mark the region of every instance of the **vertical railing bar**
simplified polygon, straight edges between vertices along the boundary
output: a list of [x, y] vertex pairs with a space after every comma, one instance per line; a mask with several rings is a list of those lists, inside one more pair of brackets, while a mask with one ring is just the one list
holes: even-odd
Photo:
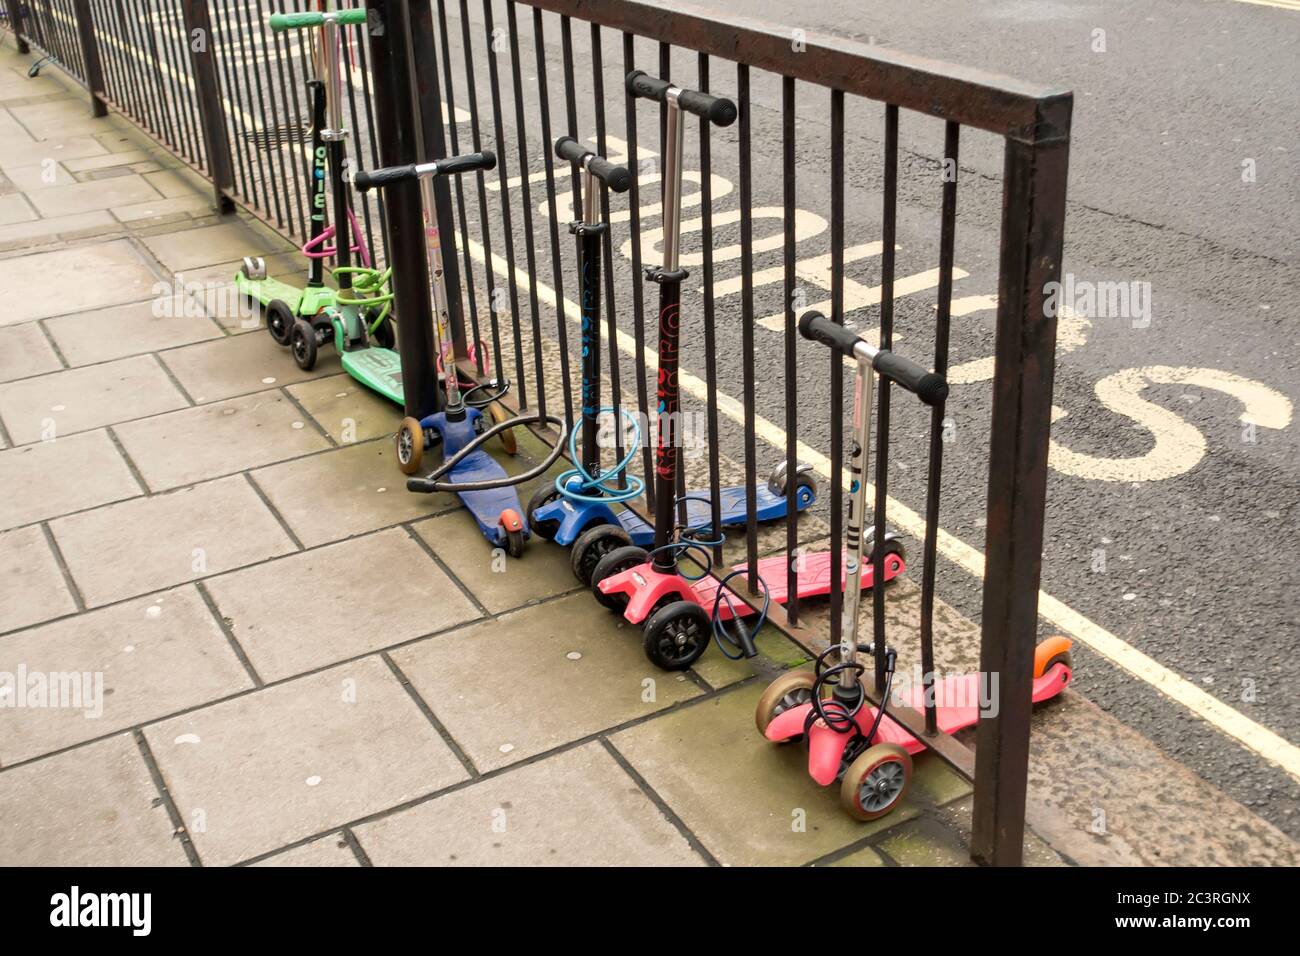
[[129, 45], [126, 40], [125, 16], [122, 8], [123, 0], [114, 0], [113, 15], [117, 22], [114, 33], [123, 57], [124, 73], [127, 80], [124, 91], [126, 95], [123, 105], [131, 116], [138, 118], [142, 112], [140, 105], [136, 64], [130, 54]]
[[[361, 125], [359, 119], [355, 82], [353, 77], [356, 33], [356, 29], [348, 29], [341, 32], [341, 66], [344, 72], [344, 80], [351, 119], [351, 131], [354, 144], [347, 159], [352, 174], [359, 166], [359, 160], [362, 154], [361, 135]], [[368, 201], [360, 201], [361, 221], [365, 233], [364, 237], [351, 237], [356, 241], [363, 242], [371, 255], [375, 254], [373, 239], [373, 226]], [[356, 205], [356, 197], [352, 196], [352, 202]]]
[[[718, 411], [717, 356], [715, 317], [711, 172], [711, 120], [702, 116], [699, 123], [700, 133], [702, 278], [704, 287], [703, 307], [706, 385], [710, 526], [715, 532], [711, 535], [718, 543], [712, 548], [715, 567], [721, 568], [724, 559], [720, 493], [720, 440]], [[710, 88], [710, 63], [708, 54], [699, 52], [697, 62], [699, 91], [708, 92]]]
[[[877, 419], [874, 523], [872, 557], [873, 587], [873, 631], [877, 636], [874, 675], [876, 692], [883, 693], [887, 665], [885, 642], [885, 593], [880, 583], [884, 580], [884, 539], [887, 531], [886, 514], [890, 428], [891, 382], [880, 375], [877, 393]], [[887, 103], [885, 113], [884, 159], [882, 197], [882, 228], [880, 321], [879, 344], [882, 349], [892, 349], [894, 305], [899, 106]]]
[[[278, 212], [283, 198], [283, 212], [277, 220], [282, 230], [292, 231], [293, 216], [289, 180], [298, 178], [289, 175], [285, 145], [288, 138], [287, 123], [280, 121], [287, 116], [287, 110], [282, 112], [276, 95], [275, 72], [269, 68], [271, 55], [275, 47], [275, 35], [269, 31], [268, 22], [263, 10], [261, 0], [253, 0], [261, 38], [261, 55], [257, 60], [268, 67], [265, 85], [271, 109], [270, 122], [263, 123], [268, 139], [269, 161], [276, 179], [276, 203]], [[258, 71], [260, 86], [262, 69]], [[275, 145], [269, 145], [273, 140]]]
[[240, 189], [243, 198], [254, 206], [258, 206], [256, 183], [245, 128], [245, 112], [239, 102], [236, 82], [237, 70], [232, 64], [233, 54], [225, 38], [230, 35], [229, 22], [223, 0], [214, 0], [212, 6], [216, 8], [222, 42], [217, 45], [215, 35], [210, 41], [214, 49], [220, 51], [218, 55], [225, 79], [226, 93], [225, 102], [235, 108], [222, 110], [229, 121], [230, 137], [239, 155]]
[[146, 34], [150, 56], [153, 64], [153, 79], [160, 101], [163, 105], [162, 116], [163, 127], [168, 144], [179, 150], [180, 144], [172, 123], [172, 110], [170, 105], [173, 101], [168, 98], [164, 73], [161, 67], [157, 39], [157, 31], [153, 22], [154, 12], [146, 5], [142, 19], [142, 26]]
[[132, 11], [132, 21], [130, 27], [133, 46], [145, 77], [143, 84], [147, 116], [146, 124], [155, 137], [162, 137], [161, 115], [162, 103], [157, 90], [157, 71], [150, 68], [145, 59], [147, 53], [140, 14], [140, 0], [128, 0], [129, 7]]
[[106, 94], [102, 58], [94, 28], [93, 16], [89, 0], [68, 0], [68, 6], [75, 25], [75, 33], [78, 38], [76, 49], [80, 72], [91, 99], [92, 117], [100, 117], [107, 115]]
[[[301, 128], [291, 107], [281, 54], [282, 33], [266, 32], [267, 19], [260, 0], [256, 0], [259, 20], [264, 24], [263, 43], [263, 61], [275, 60], [273, 71], [268, 61], [268, 86], [275, 120], [274, 128], [277, 142], [276, 151], [279, 163], [284, 199], [286, 230], [293, 235], [302, 225], [304, 215], [301, 178], [297, 173], [295, 158], [301, 147]], [[297, 207], [297, 226], [294, 217], [295, 199]], [[274, 6], [268, 1], [268, 8], [274, 11]], [[277, 85], [279, 90], [278, 98], [276, 93]]]
[[[236, 87], [236, 92], [242, 94], [238, 101], [240, 112], [252, 122], [251, 136], [246, 139], [250, 150], [250, 169], [255, 173], [254, 182], [259, 187], [255, 194], [254, 204], [269, 216], [271, 203], [269, 192], [270, 188], [265, 152], [260, 146], [258, 140], [258, 117], [252, 115], [249, 109], [253, 92], [252, 70], [249, 58], [244, 51], [245, 44], [248, 34], [241, 15], [242, 8], [237, 1], [234, 5], [233, 17], [237, 26], [238, 42], [240, 46], [244, 85]], [[262, 122], [263, 131], [266, 125]]]
[[[830, 454], [831, 464], [830, 487], [830, 647], [838, 646], [843, 642], [844, 536], [843, 485], [844, 431], [844, 360], [838, 350], [830, 350]], [[831, 260], [831, 319], [838, 324], [844, 324], [845, 182], [844, 144], [845, 134], [845, 96], [842, 90], [832, 89], [830, 100], [831, 155], [830, 160]]]
[[102, 3], [97, 0], [90, 0], [92, 19], [99, 45], [100, 53], [105, 75], [105, 90], [107, 98], [115, 104], [119, 103], [118, 92], [120, 82], [117, 74], [118, 60], [118, 52], [116, 46], [109, 42], [102, 42], [108, 35], [105, 25], [105, 16]]
[[[275, 50], [280, 87], [284, 98], [286, 119], [292, 118], [294, 132], [284, 138], [288, 141], [287, 159], [284, 165], [293, 184], [297, 219], [291, 231], [294, 235], [306, 238], [308, 234], [306, 209], [304, 205], [303, 178], [301, 167], [304, 139], [303, 127], [297, 98], [292, 88], [293, 71], [286, 33], [272, 33], [272, 39]], [[283, 5], [279, 0], [273, 0], [276, 12], [281, 12]]]
[[[635, 98], [624, 89], [626, 136], [628, 147], [628, 165], [631, 181], [629, 192], [634, 337], [636, 345], [635, 364], [638, 409], [642, 423], [650, 421], [645, 349], [646, 339], [641, 237], [639, 176], [640, 168]], [[623, 35], [623, 64], [625, 76], [635, 69], [635, 36], [625, 31]], [[642, 437], [643, 474], [650, 476], [654, 475], [652, 443], [648, 434]], [[654, 511], [654, 480], [645, 480], [646, 509]]]
[[52, 36], [56, 45], [58, 62], [66, 71], [75, 76], [75, 67], [68, 38], [69, 25], [65, 22], [63, 17], [57, 13], [51, 0], [44, 0], [47, 16], [51, 24]]
[[160, 11], [155, 36], [155, 48], [161, 48], [162, 59], [166, 66], [169, 78], [170, 104], [169, 113], [175, 113], [176, 148], [197, 163], [198, 156], [186, 126], [180, 88], [180, 72], [176, 63], [175, 48], [170, 27], [171, 21], [166, 12]]
[[[784, 353], [786, 424], [786, 569], [787, 585], [786, 620], [792, 626], [797, 626], [799, 609], [795, 552], [798, 545], [797, 462], [798, 405], [796, 351], [797, 347], [796, 318], [794, 311], [796, 246], [795, 225], [796, 191], [795, 115], [796, 105], [794, 77], [784, 76], [782, 80], [783, 221], [785, 316]], [[756, 488], [752, 484], [747, 489], [748, 509], [756, 510]]]
[[[511, 54], [511, 72], [515, 109], [516, 135], [520, 167], [520, 193], [522, 206], [530, 317], [533, 342], [534, 369], [538, 414], [547, 414], [542, 348], [542, 337], [538, 302], [535, 249], [527, 129], [524, 115], [522, 79], [515, 0], [506, 0], [507, 25]], [[543, 143], [543, 151], [549, 155], [550, 148]], [[524, 400], [522, 395], [519, 401], [524, 408]]]
[[744, 467], [747, 490], [746, 545], [749, 591], [758, 592], [758, 550], [755, 499], [756, 481], [756, 400], [755, 396], [752, 211], [753, 206], [752, 181], [750, 86], [749, 65], [737, 63], [737, 95], [739, 114], [739, 184], [742, 298], [742, 333], [744, 417]]
[[523, 359], [522, 333], [519, 312], [517, 277], [515, 267], [514, 240], [511, 210], [508, 168], [506, 155], [507, 145], [502, 116], [499, 78], [494, 47], [495, 42], [492, 12], [492, 0], [483, 0], [485, 34], [487, 47], [490, 89], [497, 156], [497, 165], [505, 258], [508, 270], [508, 284], [511, 306], [511, 326], [513, 338], [516, 387], [520, 409], [526, 408], [528, 404]]
[[[205, 165], [211, 175], [219, 166], [224, 166], [227, 160], [209, 155], [204, 119], [199, 104], [203, 96], [199, 78], [189, 55], [190, 42], [182, 18], [181, 37], [182, 48], [176, 52], [186, 81], [182, 84], [181, 109], [189, 126], [191, 138], [195, 144], [196, 156], [205, 157]], [[205, 15], [204, 21], [209, 27], [206, 39], [209, 53], [216, 47], [215, 30], [211, 29], [211, 17], [210, 12]], [[225, 148], [228, 154], [230, 146], [230, 127], [226, 126]], [[219, 106], [224, 117], [224, 104], [219, 96], [219, 80], [215, 101]], [[233, 189], [234, 177], [232, 172], [226, 187]], [[217, 70], [213, 68], [213, 78], [217, 80]], [[225, 121], [213, 119], [213, 124]]]
[[[250, 99], [256, 94], [255, 107], [259, 115], [254, 118], [260, 122], [261, 132], [269, 138], [274, 132], [267, 122], [266, 102], [261, 69], [256, 68], [256, 38], [265, 36], [266, 24], [257, 24], [255, 33], [252, 12], [241, 3], [236, 3], [236, 10], [242, 25], [241, 46], [244, 50], [245, 73], [254, 76], [253, 88], [249, 90]], [[266, 212], [268, 217], [274, 212], [277, 224], [283, 228], [284, 219], [277, 182], [277, 173], [274, 153], [279, 151], [258, 143], [258, 151], [262, 161], [263, 189], [267, 197]], [[334, 222], [339, 222], [341, 217], [346, 215], [345, 210], [334, 210]], [[334, 77], [327, 82], [335, 82]]]
[[556, 187], [553, 144], [544, 35], [543, 13], [539, 8], [533, 7], [533, 22], [540, 116], [542, 128], [544, 165], [545, 171], [551, 253], [552, 283], [555, 290], [557, 306], [557, 339], [559, 347], [565, 422], [570, 433], [574, 427], [571, 370], [568, 343], [562, 260], [556, 199]]
[[[611, 229], [605, 229], [602, 238], [603, 276], [609, 359], [609, 374], [611, 385], [611, 406], [614, 410], [615, 461], [622, 461], [625, 453], [622, 422], [621, 356], [617, 341], [617, 325]], [[591, 26], [591, 51], [595, 123], [598, 155], [607, 156], [606, 116], [604, 103], [603, 42], [599, 25], [593, 22]], [[610, 207], [608, 190], [601, 184], [600, 191], [602, 222], [608, 223]], [[618, 477], [619, 487], [626, 487], [626, 473], [620, 473]]]
[[[197, 78], [192, 75], [190, 59], [190, 37], [181, 11], [175, 10], [170, 18], [171, 28], [165, 33], [164, 46], [175, 74], [175, 107], [177, 111], [178, 125], [185, 133], [190, 143], [189, 154], [195, 162], [201, 162], [212, 176], [214, 161], [208, 154], [207, 146], [195, 122], [195, 111], [187, 107], [192, 86], [197, 84]], [[209, 35], [206, 39], [209, 55], [214, 55], [215, 37]], [[230, 142], [228, 125], [226, 142]], [[218, 122], [225, 124], [224, 116]]]
[[235, 190], [235, 176], [228, 128], [223, 119], [225, 111], [221, 96], [210, 12], [207, 0], [180, 0], [183, 20], [182, 36], [202, 36], [208, 41], [202, 46], [187, 44], [182, 58], [190, 72], [194, 98], [201, 105], [193, 111], [202, 127], [204, 155], [209, 179], [213, 183], [214, 203], [220, 213], [233, 211], [232, 195]]
[[[580, 136], [577, 125], [576, 93], [574, 87], [574, 78], [575, 74], [571, 22], [569, 16], [561, 16], [562, 57], [565, 92], [567, 135], [581, 142], [586, 142], [585, 137]], [[571, 181], [570, 202], [570, 214], [573, 220], [581, 218], [579, 201], [580, 191], [580, 175], [575, 164], [569, 164]]]
[[[362, 99], [366, 121], [367, 137], [369, 141], [372, 168], [380, 168], [373, 85], [367, 51], [368, 43], [358, 42], [356, 46], [359, 67], [362, 77]], [[374, 203], [380, 228], [380, 244], [383, 250], [382, 262], [385, 266], [391, 261], [385, 204], [380, 201], [378, 196], [364, 194], [359, 198], [367, 212]], [[371, 254], [379, 264], [379, 253], [371, 235]], [[365, 154], [358, 140], [356, 153], [359, 164]], [[467, 278], [466, 287], [473, 304], [474, 292], [471, 282]], [[461, 190], [460, 177], [456, 177], [457, 189]], [[463, 251], [468, 262], [468, 251], [462, 243]], [[454, 136], [455, 129], [453, 111], [452, 130]], [[366, 219], [368, 230], [370, 220]]]
[[[486, 197], [486, 176], [476, 176], [480, 222], [484, 255], [484, 280], [487, 286], [490, 325], [492, 333], [493, 367], [497, 376], [504, 381], [505, 375], [501, 345], [496, 293], [497, 285], [492, 260], [491, 230]], [[463, 52], [467, 81], [467, 95], [471, 116], [471, 133], [473, 152], [481, 151], [482, 147], [476, 84], [473, 63], [468, 0], [460, 0]]]
[[[937, 563], [937, 542], [942, 475], [943, 431], [947, 402], [941, 399], [932, 406], [927, 480], [926, 513], [921, 594], [920, 643], [927, 732], [933, 734], [937, 729], [937, 716], [933, 693], [934, 680], [933, 623]], [[957, 189], [957, 171], [960, 124], [950, 121], [945, 124], [945, 140], [937, 302], [935, 333], [934, 372], [947, 376], [955, 236]]]
[[[298, 168], [295, 180], [301, 183], [311, 181], [313, 162], [310, 149], [311, 106], [307, 92], [307, 83], [310, 78], [308, 70], [308, 59], [305, 55], [300, 33], [284, 33], [281, 37], [287, 59], [290, 85], [292, 89], [295, 114], [300, 129], [304, 129], [304, 148], [295, 151]], [[310, 235], [310, 216], [311, 188], [304, 185], [304, 202], [307, 206], [306, 215], [300, 222], [299, 236], [305, 239]], [[299, 53], [296, 67], [293, 52], [295, 45]], [[288, 0], [280, 0], [283, 9], [288, 10]], [[301, 8], [299, 1], [294, 7]]]

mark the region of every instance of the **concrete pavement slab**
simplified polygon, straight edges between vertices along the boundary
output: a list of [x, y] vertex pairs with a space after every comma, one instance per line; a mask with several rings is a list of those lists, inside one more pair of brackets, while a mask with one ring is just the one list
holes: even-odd
[[326, 439], [306, 421], [300, 410], [277, 389], [181, 410], [120, 425], [114, 430], [127, 453], [152, 491], [163, 490], [315, 452], [330, 447]]
[[142, 241], [165, 267], [174, 271], [199, 268], [225, 262], [237, 261], [245, 256], [288, 250], [291, 246], [282, 239], [274, 249], [266, 249], [266, 237], [242, 221], [233, 221], [197, 229], [186, 229], [146, 238]]
[[102, 426], [144, 417], [187, 406], [189, 402], [152, 355], [140, 355], [102, 364], [60, 371], [37, 377], [0, 385], [0, 417], [16, 445], [94, 429]]
[[331, 350], [322, 352], [322, 358], [313, 372], [305, 372], [298, 367], [288, 350], [275, 345], [268, 335], [258, 336], [229, 336], [160, 353], [160, 358], [197, 403], [210, 402], [263, 390], [273, 385], [282, 386], [338, 372], [338, 361]]
[[[587, 595], [581, 593], [524, 609], [393, 651], [392, 657], [428, 705], [480, 771], [493, 770], [699, 696], [700, 690], [683, 675], [660, 672], [646, 660], [639, 643], [623, 639], [605, 611]], [[502, 688], [534, 688], [528, 693], [502, 692]]]
[[12, 249], [25, 249], [31, 246], [94, 235], [116, 234], [123, 231], [123, 227], [107, 210], [97, 210], [91, 212], [67, 216], [33, 220], [0, 227], [0, 251], [6, 252]]
[[451, 494], [420, 495], [405, 490], [405, 477], [397, 466], [393, 441], [376, 439], [253, 471], [252, 477], [306, 548], [460, 507]]
[[223, 332], [190, 297], [183, 294], [166, 297], [155, 297], [139, 302], [48, 319], [44, 324], [69, 364], [75, 366], [104, 362], [136, 354], [173, 348], [223, 336]]
[[381, 660], [368, 658], [152, 725], [144, 732], [204, 864], [233, 864], [465, 780], [465, 769]]
[[83, 245], [0, 260], [0, 287], [24, 290], [24, 294], [12, 298], [0, 319], [2, 325], [142, 300], [151, 296], [157, 278], [126, 239]]
[[58, 563], [40, 525], [0, 532], [0, 633], [14, 630], [67, 614], [77, 611], [76, 602], [69, 591]]
[[345, 373], [287, 386], [287, 390], [338, 444], [346, 444], [395, 435], [403, 417], [403, 409], [358, 383]]
[[32, 191], [28, 196], [32, 204], [43, 217], [65, 216], [118, 206], [148, 202], [162, 198], [148, 181], [137, 175], [129, 175], [105, 180], [80, 183]]
[[22, 193], [14, 193], [9, 195], [0, 195], [0, 226], [18, 223], [29, 222], [38, 218], [38, 214]]
[[28, 675], [44, 675], [53, 690], [57, 675], [65, 675], [82, 689], [58, 704], [0, 711], [5, 732], [0, 740], [0, 765], [23, 761], [245, 690], [254, 685], [198, 591], [190, 585], [152, 597], [139, 599], [8, 635], [0, 643], [0, 671], [15, 674], [23, 667]]
[[353, 851], [341, 834], [336, 833], [265, 858], [252, 865], [260, 867], [357, 867], [361, 865]]
[[38, 324], [33, 322], [0, 328], [0, 382], [7, 382], [15, 379], [31, 377], [62, 369], [63, 365]]
[[159, 495], [116, 504], [52, 521], [51, 528], [73, 577], [90, 608], [247, 565], [296, 550], [288, 536], [244, 477], [236, 475]]
[[480, 613], [454, 583], [400, 527], [349, 540], [214, 578], [207, 585], [218, 608], [262, 679], [273, 682], [480, 617]]
[[0, 818], [6, 822], [0, 829], [0, 859], [10, 866], [186, 866], [189, 862], [181, 844], [173, 834], [173, 826], [145, 762], [130, 734], [124, 734], [0, 773]]
[[7, 492], [0, 498], [0, 528], [10, 528], [141, 495], [143, 490], [106, 432], [98, 430], [6, 450], [0, 454], [0, 484]]
[[591, 742], [357, 827], [357, 840], [376, 865], [425, 866], [699, 866], [704, 862], [687, 841], [598, 742]]

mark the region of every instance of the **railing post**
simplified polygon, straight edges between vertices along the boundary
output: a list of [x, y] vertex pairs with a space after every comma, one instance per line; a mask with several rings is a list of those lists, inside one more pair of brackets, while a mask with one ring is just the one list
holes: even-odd
[[30, 52], [30, 47], [24, 35], [22, 21], [29, 15], [29, 7], [21, 0], [6, 0], [6, 7], [8, 14], [8, 19], [14, 36], [17, 52], [21, 54], [26, 54]]
[[[421, 418], [440, 409], [440, 396], [434, 362], [432, 332], [434, 319], [430, 296], [430, 284], [420, 186], [416, 181], [405, 181], [385, 186], [381, 191], [388, 231], [400, 358], [406, 415]], [[403, 0], [368, 0], [367, 31], [374, 79], [375, 135], [383, 167], [415, 163], [422, 152], [410, 52], [408, 4]]]
[[1057, 316], [1047, 307], [1048, 283], [1060, 282], [1063, 239], [1071, 96], [1064, 94], [1041, 103], [1038, 124], [1006, 140], [988, 494], [980, 670], [987, 680], [997, 679], [993, 712], [978, 721], [971, 855], [978, 861], [1005, 867], [1022, 863], [1030, 731], [1033, 658], [1036, 640], [1056, 340]]
[[[419, 116], [423, 139], [420, 161], [445, 158], [448, 154], [442, 114], [443, 104], [434, 26], [430, 0], [407, 0], [412, 25], [411, 42]], [[467, 359], [467, 343], [463, 318], [463, 296], [459, 271], [456, 225], [451, 198], [451, 186], [447, 177], [436, 177], [433, 188], [448, 296], [448, 317], [452, 332], [454, 355], [458, 361]]]
[[213, 184], [216, 209], [223, 214], [233, 212], [234, 170], [217, 72], [215, 41], [207, 0], [180, 0], [186, 42], [189, 52], [197, 97], [199, 120], [202, 128], [207, 159], [207, 172]]
[[102, 69], [89, 0], [72, 0], [85, 72], [85, 81], [91, 97], [92, 113], [94, 117], [105, 117], [108, 112], [105, 100], [105, 89]]

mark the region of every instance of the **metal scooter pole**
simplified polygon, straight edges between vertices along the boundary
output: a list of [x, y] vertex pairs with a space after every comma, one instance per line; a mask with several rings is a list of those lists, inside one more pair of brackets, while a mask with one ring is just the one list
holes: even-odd
[[[461, 421], [466, 414], [459, 385], [459, 375], [453, 355], [444, 357], [443, 343], [451, 341], [449, 299], [443, 262], [433, 179], [433, 175], [421, 175], [419, 179], [422, 208], [425, 220], [426, 245], [434, 305], [434, 318], [432, 336], [435, 366], [438, 361], [442, 361], [446, 403], [444, 411], [449, 421]], [[425, 166], [417, 165], [417, 170], [422, 171], [427, 168], [437, 169], [437, 162]]]
[[349, 198], [344, 166], [345, 161], [344, 150], [348, 133], [345, 127], [339, 93], [340, 74], [340, 32], [337, 20], [338, 10], [325, 13], [319, 39], [318, 61], [322, 66], [323, 93], [326, 107], [327, 128], [321, 132], [321, 139], [327, 144], [334, 209], [336, 276], [340, 291], [346, 292], [352, 285], [350, 266], [351, 242], [348, 208]]
[[857, 659], [858, 616], [865, 537], [864, 533], [867, 497], [865, 476], [869, 459], [874, 376], [870, 355], [858, 354], [855, 348], [856, 365], [854, 388], [854, 442], [851, 455], [850, 470], [852, 495], [846, 532], [846, 562], [847, 584], [843, 596], [843, 628], [840, 649], [840, 662], [846, 667], [840, 673], [835, 690], [835, 697], [856, 702], [859, 694], [857, 669], [853, 666]]
[[582, 282], [581, 291], [582, 354], [583, 358], [582, 417], [583, 469], [590, 475], [598, 475], [600, 467], [600, 449], [598, 445], [598, 417], [600, 406], [600, 370], [601, 366], [600, 307], [601, 235], [606, 227], [599, 221], [596, 197], [596, 177], [591, 167], [594, 156], [589, 155], [582, 162], [583, 209], [581, 221], [570, 226], [579, 237]]

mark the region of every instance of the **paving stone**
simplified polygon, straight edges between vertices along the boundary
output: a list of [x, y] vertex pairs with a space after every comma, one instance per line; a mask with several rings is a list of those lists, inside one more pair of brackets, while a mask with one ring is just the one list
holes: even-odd
[[94, 210], [152, 201], [159, 198], [157, 191], [142, 176], [134, 175], [32, 191], [28, 195], [32, 204], [42, 216], [47, 217], [70, 215]]
[[171, 821], [136, 744], [128, 733], [0, 773], [0, 818], [6, 822], [0, 829], [0, 858], [9, 866], [188, 866], [184, 848], [174, 836]]
[[886, 861], [878, 852], [869, 847], [864, 847], [845, 856], [823, 865], [834, 867], [871, 867], [886, 866]]
[[477, 618], [481, 614], [403, 529], [393, 529], [338, 543], [214, 578], [207, 584], [214, 601], [259, 675], [266, 681], [276, 681]]
[[163, 490], [319, 451], [330, 445], [304, 418], [300, 410], [277, 389], [182, 410], [117, 426], [116, 435], [152, 491]]
[[359, 384], [347, 374], [340, 374], [288, 386], [287, 390], [337, 443], [346, 444], [395, 435], [403, 416], [403, 409], [369, 389]]
[[[230, 332], [242, 333], [260, 330], [269, 339], [259, 303], [249, 301], [237, 292], [234, 281], [242, 259], [199, 268], [188, 268], [176, 273], [176, 278], [202, 303], [208, 315]], [[302, 256], [293, 253], [265, 257], [269, 275], [300, 287], [304, 284], [306, 266]], [[321, 359], [328, 357], [322, 352]]]
[[92, 607], [240, 567], [293, 551], [294, 545], [244, 477], [237, 475], [152, 497], [133, 500], [52, 521], [52, 531], [87, 605]]
[[[82, 135], [68, 135], [55, 139], [45, 139], [35, 147], [39, 158], [54, 158], [60, 161], [102, 155], [108, 152], [102, 144], [92, 136]], [[33, 144], [30, 138], [2, 137], [0, 141], [0, 166], [7, 170], [12, 167], [30, 165], [33, 161]]]
[[23, 295], [10, 298], [0, 320], [2, 325], [142, 300], [151, 296], [156, 278], [127, 240], [116, 240], [0, 260], [0, 288], [23, 289]]
[[88, 430], [188, 406], [188, 402], [153, 356], [143, 355], [102, 364], [60, 371], [46, 375], [0, 385], [0, 416], [15, 444], [22, 444]]
[[[94, 138], [110, 152], [132, 152], [138, 150], [142, 144], [141, 140], [147, 144], [148, 140], [143, 138], [137, 139], [130, 131], [120, 129], [109, 129], [94, 133]], [[110, 121], [114, 118], [110, 116]]]
[[313, 372], [304, 372], [295, 363], [288, 349], [279, 347], [266, 335], [256, 336], [230, 336], [160, 353], [160, 357], [196, 402], [209, 402], [262, 390], [272, 385], [281, 386], [323, 376], [338, 371], [338, 361], [331, 350], [322, 350], [322, 357]]
[[22, 193], [14, 193], [9, 195], [0, 195], [0, 225], [6, 225], [31, 221], [37, 219], [37, 214], [25, 197]]
[[76, 604], [66, 585], [62, 573], [40, 526], [33, 526], [0, 532], [0, 634], [77, 611]]
[[188, 229], [147, 238], [143, 242], [165, 267], [174, 271], [199, 268], [225, 262], [237, 261], [247, 255], [256, 254], [265, 247], [265, 239], [243, 222], [236, 221], [199, 229]]
[[306, 548], [421, 518], [460, 506], [450, 494], [417, 494], [405, 490], [405, 477], [396, 465], [394, 443], [385, 439], [357, 444], [257, 470], [252, 477]]
[[0, 382], [44, 374], [63, 367], [45, 335], [36, 322], [0, 328]]
[[46, 321], [45, 326], [70, 365], [75, 366], [102, 362], [146, 352], [177, 347], [201, 341], [222, 337], [222, 331], [190, 296], [182, 294], [53, 318]]
[[145, 734], [204, 864], [233, 864], [465, 780], [464, 768], [382, 661], [368, 658], [186, 714], [147, 728]]
[[341, 834], [335, 833], [312, 842], [276, 854], [266, 858], [253, 865], [259, 867], [359, 867], [360, 863], [351, 848]]
[[98, 210], [87, 213], [68, 216], [34, 220], [0, 227], [0, 249], [27, 247], [34, 244], [53, 241], [57, 236], [74, 236], [97, 230], [107, 231], [120, 231], [123, 227], [106, 211]]
[[213, 200], [203, 196], [188, 195], [183, 197], [167, 198], [151, 198], [147, 200], [112, 206], [110, 211], [119, 220], [125, 223], [140, 223], [146, 220], [157, 219], [182, 213], [193, 214], [202, 214], [213, 210]]
[[167, 171], [145, 173], [143, 178], [164, 197], [171, 198], [190, 198], [195, 197], [197, 186], [179, 172]]
[[52, 102], [10, 107], [9, 111], [35, 139], [42, 140], [52, 136], [61, 136], [102, 133], [112, 128], [108, 118], [92, 117], [87, 109], [70, 100], [57, 100]]
[[[481, 771], [496, 769], [700, 695], [698, 688], [683, 676], [660, 672], [647, 661], [639, 644], [614, 624], [615, 618], [582, 592], [419, 642], [392, 652], [392, 657], [459, 745]], [[542, 696], [500, 692], [502, 687], [550, 688]], [[488, 661], [492, 680], [482, 680]]]
[[119, 166], [124, 166], [149, 159], [149, 154], [142, 150], [132, 150], [134, 151], [110, 153], [91, 157], [65, 160], [62, 165], [71, 172], [77, 173], [97, 170]]
[[969, 867], [975, 865], [957, 833], [953, 830], [930, 818], [922, 818], [895, 829], [876, 845], [902, 866], [945, 867]]
[[853, 819], [839, 807], [839, 784], [822, 789], [807, 774], [807, 751], [799, 745], [776, 746], [759, 735], [754, 725], [754, 709], [766, 683], [757, 681], [691, 707], [678, 710], [613, 735], [610, 741], [717, 859], [728, 865], [795, 865], [810, 862], [917, 816], [917, 802], [909, 801], [881, 819], [866, 824]]
[[0, 739], [0, 764], [22, 761], [246, 690], [254, 685], [198, 591], [191, 585], [153, 597], [138, 599], [8, 635], [0, 643], [0, 672], [52, 675], [77, 675], [81, 696], [73, 696], [69, 705], [3, 711], [7, 731]]
[[566, 551], [535, 538], [529, 544], [522, 559], [503, 559], [486, 542], [477, 524], [467, 511], [462, 508], [419, 523], [412, 527], [435, 551], [446, 565], [491, 613], [500, 613], [537, 600], [562, 594], [582, 587], [571, 571]]
[[8, 167], [4, 173], [14, 184], [20, 192], [31, 192], [44, 189], [74, 185], [79, 182], [63, 165], [52, 157], [33, 165]]
[[0, 486], [6, 490], [0, 497], [0, 528], [9, 528], [137, 496], [142, 490], [119, 452], [105, 431], [99, 430], [7, 450], [0, 454]]
[[375, 865], [420, 866], [702, 866], [704, 861], [600, 744], [593, 742], [359, 826], [354, 834]]

